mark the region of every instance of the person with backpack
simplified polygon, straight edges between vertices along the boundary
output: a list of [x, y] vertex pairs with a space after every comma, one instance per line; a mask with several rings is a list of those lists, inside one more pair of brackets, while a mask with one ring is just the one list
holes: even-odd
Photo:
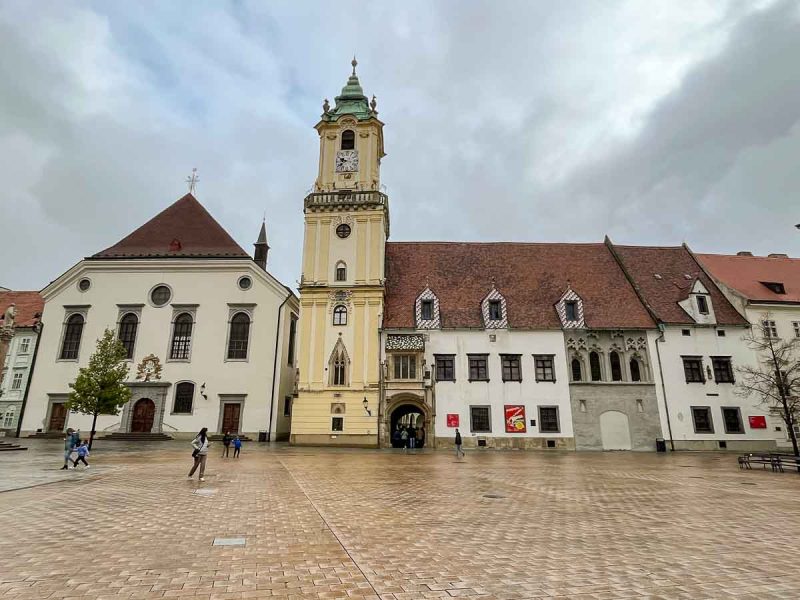
[[456, 428], [455, 437], [456, 457], [465, 456], [465, 454], [462, 448], [462, 438], [458, 428]]
[[194, 449], [192, 456], [194, 460], [193, 466], [188, 475], [190, 480], [199, 466], [199, 481], [204, 481], [204, 473], [206, 465], [207, 456], [209, 445], [207, 434], [207, 428], [203, 427], [196, 437], [192, 440], [191, 444]]
[[238, 458], [239, 456], [242, 445], [242, 442], [238, 435], [237, 435], [233, 441], [234, 451], [234, 458]]
[[70, 459], [75, 446], [74, 437], [74, 432], [72, 428], [67, 428], [67, 434], [64, 440], [64, 463], [61, 470], [68, 470], [74, 467], [69, 466]]

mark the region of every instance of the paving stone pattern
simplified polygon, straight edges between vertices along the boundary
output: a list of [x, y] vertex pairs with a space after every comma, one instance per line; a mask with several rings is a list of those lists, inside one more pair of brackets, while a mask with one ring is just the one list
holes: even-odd
[[[190, 460], [186, 445], [172, 442], [139, 452], [127, 445], [92, 453], [92, 471], [56, 472], [49, 460], [59, 461], [57, 444], [32, 448], [32, 456], [2, 457], [0, 470], [0, 510], [0, 598], [365, 598], [393, 600], [465, 597], [512, 599], [711, 598], [800, 598], [800, 571], [796, 568], [800, 533], [800, 474], [737, 470], [735, 454], [554, 453], [475, 451], [458, 461], [448, 452], [411, 453], [248, 446], [240, 460], [209, 457], [205, 483], [186, 479]], [[214, 538], [245, 538], [245, 546], [213, 546]], [[32, 488], [31, 470], [47, 471]], [[196, 495], [198, 489], [216, 489], [210, 496]]]

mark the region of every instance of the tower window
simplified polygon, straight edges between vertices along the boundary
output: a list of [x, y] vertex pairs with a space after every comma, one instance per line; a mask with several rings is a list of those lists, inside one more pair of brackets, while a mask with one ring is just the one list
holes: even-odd
[[351, 233], [351, 227], [347, 224], [341, 224], [337, 226], [336, 231], [337, 236], [343, 239], [348, 237]]
[[341, 150], [351, 150], [355, 149], [355, 133], [351, 130], [346, 130], [342, 133], [341, 140]]
[[334, 308], [333, 315], [333, 325], [347, 325], [347, 309], [344, 305], [339, 305]]
[[346, 281], [347, 277], [346, 271], [347, 271], [345, 263], [341, 262], [337, 264], [335, 274], [335, 281], [342, 282]]

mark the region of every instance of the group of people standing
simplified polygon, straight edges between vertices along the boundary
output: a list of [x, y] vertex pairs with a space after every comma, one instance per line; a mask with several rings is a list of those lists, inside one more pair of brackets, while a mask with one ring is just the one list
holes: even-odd
[[425, 430], [424, 425], [416, 428], [412, 425], [407, 427], [402, 425], [397, 427], [392, 435], [392, 446], [395, 448], [419, 449], [424, 447], [425, 441]]
[[[64, 443], [64, 463], [60, 470], [66, 470], [76, 468], [79, 462], [83, 463], [88, 470], [89, 464], [86, 459], [89, 455], [88, 440], [80, 440], [80, 431], [68, 428]], [[77, 457], [72, 458], [74, 452]], [[72, 461], [72, 465], [68, 464]]]

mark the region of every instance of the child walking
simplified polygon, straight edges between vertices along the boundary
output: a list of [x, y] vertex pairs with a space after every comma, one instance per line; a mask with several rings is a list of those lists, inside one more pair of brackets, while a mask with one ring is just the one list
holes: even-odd
[[89, 454], [88, 441], [84, 440], [76, 449], [77, 453], [77, 458], [73, 461], [73, 465], [76, 469], [79, 462], [83, 462], [87, 470], [90, 466], [86, 460], [86, 458]]
[[242, 441], [240, 439], [238, 435], [237, 435], [233, 441], [234, 449], [234, 458], [238, 458], [239, 456], [242, 445]]

